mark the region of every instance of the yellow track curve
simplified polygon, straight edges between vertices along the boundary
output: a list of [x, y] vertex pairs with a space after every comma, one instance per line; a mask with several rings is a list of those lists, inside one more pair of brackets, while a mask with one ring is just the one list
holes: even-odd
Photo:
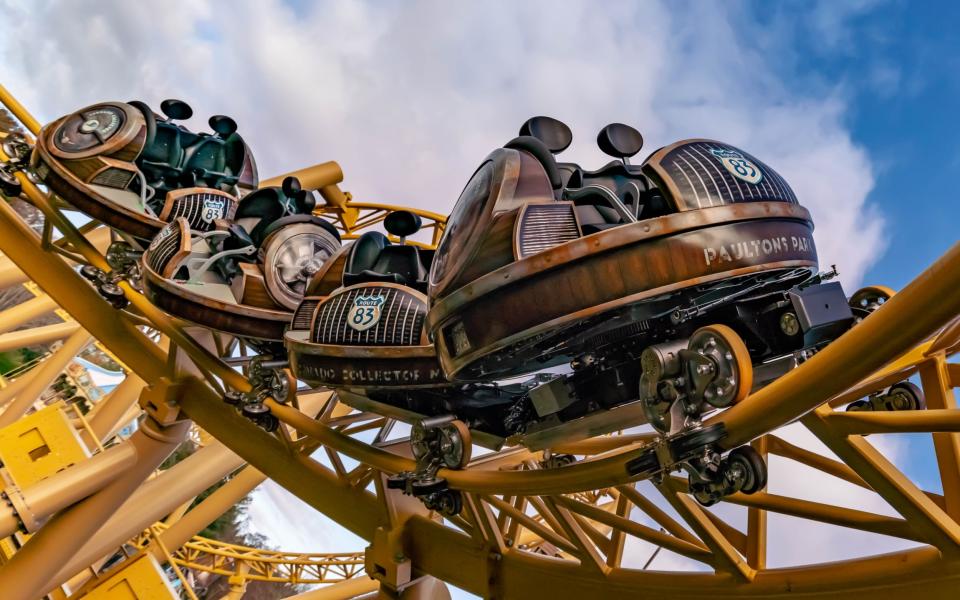
[[[391, 419], [341, 406], [334, 395], [324, 399], [318, 419], [291, 406], [270, 401], [271, 410], [288, 427], [271, 436], [222, 404], [222, 387], [249, 390], [249, 382], [178, 321], [156, 309], [130, 285], [123, 284], [134, 314], [116, 313], [4, 203], [0, 205], [0, 247], [11, 262], [148, 386], [152, 398], [145, 435], [128, 441], [139, 456], [151, 456], [151, 444], [177, 443], [178, 421], [192, 420], [226, 449], [371, 544], [364, 553], [369, 572], [386, 588], [401, 589], [421, 575], [432, 575], [483, 597], [732, 598], [833, 597], [853, 598], [952, 597], [960, 583], [960, 418], [953, 389], [960, 385], [960, 365], [950, 361], [960, 348], [960, 244], [950, 251], [874, 313], [800, 367], [710, 420], [726, 424], [728, 447], [751, 442], [762, 454], [781, 456], [874, 493], [895, 511], [894, 517], [767, 491], [725, 498], [725, 504], [746, 507], [746, 526], [736, 526], [719, 516], [724, 510], [703, 508], [686, 493], [684, 482], [672, 476], [643, 486], [627, 475], [623, 464], [640, 453], [648, 435], [597, 438], [563, 450], [582, 457], [575, 465], [542, 469], [539, 454], [511, 448], [478, 457], [465, 469], [440, 473], [466, 498], [461, 516], [442, 520], [409, 498], [385, 489], [383, 475], [413, 467], [403, 439], [372, 443], [372, 433], [389, 430]], [[0, 586], [14, 598], [37, 598], [74, 574], [53, 559], [80, 551], [85, 540], [67, 542], [67, 529], [88, 518], [106, 519], [124, 508], [109, 492], [135, 493], [146, 476], [124, 473], [45, 523], [0, 571]], [[767, 567], [767, 517], [771, 513], [907, 540], [914, 546], [891, 554], [850, 557], [845, 561], [775, 568]], [[878, 450], [873, 440], [885, 433], [927, 433], [932, 438], [943, 494], [921, 489]], [[107, 269], [102, 253], [66, 219], [55, 201], [20, 174], [25, 196], [63, 237], [61, 245], [74, 259]], [[927, 411], [848, 414], [842, 406], [914, 375], [927, 395]], [[626, 538], [637, 538], [701, 565], [674, 572], [657, 572], [623, 565]], [[381, 219], [385, 206], [351, 202], [324, 211], [348, 235]], [[836, 455], [828, 458], [792, 444], [772, 432], [797, 421]], [[0, 98], [33, 131], [32, 120], [0, 93]], [[167, 350], [145, 334], [144, 324], [170, 341]], [[442, 228], [442, 216], [423, 213], [436, 223], [433, 242]], [[328, 456], [323, 463], [309, 456], [319, 446]]]

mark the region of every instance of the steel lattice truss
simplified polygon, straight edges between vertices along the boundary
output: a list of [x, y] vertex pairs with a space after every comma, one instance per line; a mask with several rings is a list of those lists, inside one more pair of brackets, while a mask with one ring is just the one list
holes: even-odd
[[[474, 459], [465, 469], [440, 472], [465, 498], [461, 515], [444, 520], [417, 501], [385, 488], [384, 476], [414, 468], [405, 439], [390, 437], [394, 417], [354, 410], [329, 393], [302, 393], [297, 404], [266, 403], [283, 425], [271, 435], [223, 404], [224, 389], [250, 390], [250, 382], [218, 355], [224, 341], [217, 334], [199, 335], [157, 308], [127, 282], [120, 283], [132, 309], [117, 313], [79, 277], [70, 261], [109, 269], [96, 239], [103, 228], [76, 229], [62, 213], [60, 204], [18, 172], [26, 198], [44, 214], [47, 229], [63, 236], [37, 236], [7, 204], [0, 204], [0, 282], [6, 286], [33, 280], [53, 304], [75, 319], [34, 334], [31, 340], [81, 337], [66, 354], [94, 338], [128, 369], [129, 389], [109, 400], [114, 423], [141, 410], [134, 400], [146, 384], [147, 411], [157, 430], [98, 451], [92, 459], [126, 464], [106, 485], [90, 487], [53, 520], [22, 524], [33, 534], [0, 570], [0, 586], [14, 597], [31, 598], [47, 592], [102, 557], [95, 546], [115, 547], [134, 538], [147, 553], [156, 545], [178, 566], [267, 581], [314, 582], [353, 578], [366, 562], [379, 584], [398, 589], [426, 573], [484, 597], [643, 597], [647, 598], [838, 597], [850, 598], [951, 597], [960, 582], [960, 415], [953, 390], [960, 385], [960, 365], [952, 361], [960, 348], [960, 244], [956, 246], [884, 306], [803, 365], [711, 419], [725, 424], [731, 446], [750, 442], [762, 455], [783, 457], [872, 492], [896, 510], [896, 517], [764, 491], [727, 496], [724, 502], [747, 508], [746, 528], [737, 527], [691, 499], [684, 480], [672, 476], [640, 483], [622, 468], [652, 439], [645, 433], [598, 437], [552, 449], [579, 457], [573, 465], [544, 469], [542, 453], [510, 448]], [[169, 528], [144, 530], [226, 474], [242, 466], [252, 486], [265, 475], [370, 544], [365, 553], [302, 555], [241, 548], [170, 533], [197, 513], [187, 512]], [[914, 547], [890, 554], [785, 568], [769, 568], [767, 520], [771, 513], [910, 541]], [[878, 450], [873, 440], [886, 433], [927, 433], [933, 441], [943, 494], [923, 490]], [[176, 444], [187, 435], [190, 421], [213, 437], [192, 464], [209, 467], [208, 480], [185, 481], [186, 469], [158, 473], [129, 466], [125, 447], [145, 456], [154, 443]], [[913, 375], [919, 380], [927, 399], [927, 410], [883, 413], [844, 412], [843, 406]], [[704, 565], [704, 570], [658, 572], [623, 566], [625, 542], [631, 536]], [[344, 205], [328, 207], [324, 214], [348, 235], [383, 218], [383, 206], [353, 204], [348, 197]], [[771, 432], [798, 421], [837, 456], [833, 459], [794, 445]], [[151, 513], [150, 495], [176, 482], [185, 495]], [[4, 101], [34, 135], [38, 124], [5, 96]], [[110, 430], [93, 413], [87, 434], [100, 439]], [[0, 418], [18, 417], [31, 408], [14, 400]], [[24, 342], [26, 335], [0, 334], [0, 347]], [[62, 369], [55, 352], [44, 361], [55, 375]], [[21, 394], [39, 384], [13, 382]], [[135, 508], [121, 500], [144, 493]], [[121, 396], [127, 398], [126, 411], [112, 408]], [[125, 497], [111, 500], [110, 491], [120, 489]]]
[[[191, 540], [170, 554], [180, 568], [231, 576], [241, 574], [245, 579], [290, 584], [320, 584], [333, 583], [353, 578], [363, 572], [364, 552], [342, 553], [294, 553], [247, 547], [195, 535]], [[167, 528], [159, 524], [139, 535], [134, 542], [135, 546], [142, 549], [155, 542], [159, 534]]]

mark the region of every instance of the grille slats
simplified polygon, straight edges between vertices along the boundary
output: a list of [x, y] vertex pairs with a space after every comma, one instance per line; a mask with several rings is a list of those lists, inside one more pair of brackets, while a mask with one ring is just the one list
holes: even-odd
[[[690, 142], [679, 145], [668, 153], [659, 163], [679, 189], [683, 203], [689, 208], [704, 208], [717, 205], [758, 201], [779, 201], [797, 204], [797, 198], [793, 191], [778, 173], [752, 156], [732, 146], [715, 142]], [[755, 184], [735, 176], [727, 169], [718, 154], [728, 153], [750, 161], [762, 175]]]
[[580, 237], [573, 206], [565, 203], [559, 204], [532, 204], [527, 206], [523, 214], [520, 229], [519, 240], [520, 244], [519, 253], [522, 258], [544, 251], [576, 239]]
[[[369, 346], [407, 346], [420, 344], [426, 311], [426, 302], [413, 293], [395, 288], [372, 286], [347, 290], [329, 298], [317, 308], [311, 338], [314, 343]], [[370, 297], [384, 297], [379, 321], [372, 327], [363, 331], [353, 329], [348, 322], [354, 302], [359, 296]]]
[[[203, 192], [190, 193], [174, 198], [171, 202], [170, 210], [166, 218], [171, 221], [181, 216], [186, 218], [193, 230], [203, 232], [211, 230], [215, 219], [232, 219], [236, 210], [237, 200], [228, 194], [208, 190]], [[205, 213], [212, 218], [205, 219]], [[209, 203], [209, 211], [207, 207]]]

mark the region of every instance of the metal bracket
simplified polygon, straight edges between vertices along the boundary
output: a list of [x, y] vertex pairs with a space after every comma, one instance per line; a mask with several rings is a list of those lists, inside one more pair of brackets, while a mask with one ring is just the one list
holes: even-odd
[[144, 411], [159, 424], [165, 427], [185, 420], [180, 413], [179, 399], [185, 388], [184, 384], [179, 381], [172, 381], [164, 376], [153, 384], [145, 388], [141, 393], [139, 399], [139, 404]]

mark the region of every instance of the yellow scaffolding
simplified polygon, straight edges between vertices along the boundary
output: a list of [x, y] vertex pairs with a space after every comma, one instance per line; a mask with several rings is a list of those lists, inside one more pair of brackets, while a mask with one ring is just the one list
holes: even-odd
[[[148, 385], [147, 434], [129, 442], [145, 460], [77, 504], [58, 512], [0, 570], [0, 587], [9, 598], [33, 599], [73, 577], [62, 568], [65, 557], [82, 551], [87, 539], [77, 539], [75, 526], [93, 535], [143, 482], [158, 462], [185, 435], [188, 418], [250, 465], [371, 544], [363, 553], [366, 570], [387, 590], [413, 589], [428, 574], [484, 597], [727, 598], [852, 598], [953, 597], [960, 583], [960, 416], [953, 391], [960, 383], [960, 366], [950, 361], [960, 347], [960, 245], [955, 246], [889, 302], [806, 363], [710, 421], [725, 423], [728, 447], [752, 442], [765, 454], [782, 456], [875, 493], [897, 511], [893, 517], [764, 491], [748, 496], [736, 493], [723, 501], [749, 508], [744, 532], [690, 499], [685, 481], [669, 476], [656, 483], [657, 502], [642, 492], [623, 465], [644, 451], [645, 437], [580, 444], [581, 460], [570, 466], [542, 469], [538, 454], [510, 448], [477, 458], [466, 469], [439, 473], [464, 494], [465, 508], [460, 516], [440, 520], [417, 502], [385, 488], [384, 475], [414, 467], [401, 443], [372, 444], [354, 435], [361, 424], [384, 431], [391, 425], [385, 416], [350, 410], [330, 396], [318, 420], [291, 406], [268, 400], [270, 409], [288, 428], [273, 436], [222, 405], [220, 383], [242, 392], [251, 389], [248, 381], [130, 286], [120, 284], [133, 309], [171, 341], [169, 353], [142, 332], [140, 320], [112, 310], [58, 253], [45, 252], [39, 237], [7, 206], [0, 204], [0, 249], [61, 308]], [[767, 566], [769, 512], [907, 540], [916, 546], [889, 554], [778, 569]], [[901, 432], [930, 433], [943, 486], [943, 494], [921, 489], [879, 451], [867, 436]], [[843, 412], [837, 407], [917, 373], [930, 405], [927, 411], [880, 414]], [[24, 195], [63, 236], [64, 246], [78, 259], [108, 270], [104, 257], [60, 212], [59, 204], [20, 173]], [[189, 543], [170, 558], [184, 568], [223, 556], [223, 571], [244, 580], [283, 572], [257, 563], [258, 552]], [[626, 538], [638, 538], [705, 566], [706, 571], [659, 572], [622, 566]], [[354, 203], [348, 195], [327, 189], [322, 213], [351, 235], [382, 220], [384, 205]], [[836, 455], [837, 459], [814, 454], [778, 438], [772, 431], [798, 420]], [[36, 135], [39, 125], [0, 87], [0, 99]], [[308, 443], [327, 452], [330, 468], [310, 457]], [[423, 214], [435, 222], [433, 242], [442, 228], [443, 216]], [[644, 513], [656, 527], [633, 517], [635, 510]], [[188, 362], [191, 374], [176, 367]]]

